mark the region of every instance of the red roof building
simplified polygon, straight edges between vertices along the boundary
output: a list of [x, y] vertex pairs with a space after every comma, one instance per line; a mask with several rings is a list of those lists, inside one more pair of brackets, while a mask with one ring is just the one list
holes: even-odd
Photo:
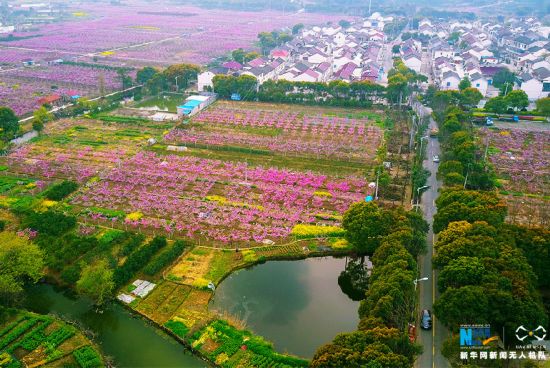
[[41, 98], [37, 102], [41, 105], [47, 104], [51, 104], [57, 102], [61, 100], [61, 96], [54, 94], [53, 95], [49, 95]]

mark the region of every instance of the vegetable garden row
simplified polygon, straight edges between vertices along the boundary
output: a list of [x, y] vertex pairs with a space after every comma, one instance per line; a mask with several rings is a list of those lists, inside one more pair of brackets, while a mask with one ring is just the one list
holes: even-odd
[[7, 363], [1, 367], [12, 368], [19, 368], [25, 366], [37, 367], [42, 366], [60, 367], [70, 362], [75, 362], [82, 368], [98, 368], [104, 366], [100, 355], [90, 344], [88, 340], [79, 333], [75, 328], [49, 316], [43, 316], [24, 312], [20, 312], [3, 325], [0, 330], [0, 361]]

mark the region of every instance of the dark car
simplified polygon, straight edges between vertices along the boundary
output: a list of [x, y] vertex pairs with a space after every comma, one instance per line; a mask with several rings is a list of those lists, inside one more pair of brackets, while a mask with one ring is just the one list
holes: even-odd
[[421, 328], [428, 330], [431, 329], [432, 325], [432, 319], [431, 312], [428, 310], [424, 309], [421, 313]]

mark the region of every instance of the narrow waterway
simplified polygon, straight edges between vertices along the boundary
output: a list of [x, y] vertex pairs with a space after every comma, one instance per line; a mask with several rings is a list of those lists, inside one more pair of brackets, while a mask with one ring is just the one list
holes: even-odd
[[234, 273], [220, 284], [211, 303], [211, 309], [226, 312], [244, 321], [247, 327], [273, 343], [277, 351], [290, 353], [305, 358], [311, 358], [318, 347], [329, 342], [340, 332], [349, 332], [357, 329], [359, 303], [348, 298], [341, 290], [338, 284], [338, 277], [345, 267], [345, 258], [322, 257], [295, 261], [273, 261]]
[[27, 298], [27, 308], [38, 313], [46, 314], [54, 313], [72, 321], [77, 321], [82, 326], [95, 334], [95, 342], [99, 344], [104, 354], [113, 358], [115, 367], [170, 367], [191, 368], [208, 367], [206, 363], [193, 355], [174, 339], [158, 329], [149, 324], [143, 319], [135, 316], [120, 305], [113, 303], [106, 307], [103, 313], [96, 313], [87, 300], [66, 289], [57, 289], [50, 285], [44, 284], [39, 284], [30, 289]]

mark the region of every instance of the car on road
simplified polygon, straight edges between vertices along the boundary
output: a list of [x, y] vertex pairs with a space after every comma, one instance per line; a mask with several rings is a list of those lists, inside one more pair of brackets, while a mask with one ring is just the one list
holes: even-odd
[[432, 328], [432, 316], [430, 310], [424, 309], [421, 313], [421, 328], [428, 330]]
[[440, 159], [438, 155], [434, 155], [433, 158], [433, 162], [435, 163], [439, 163], [440, 161]]

